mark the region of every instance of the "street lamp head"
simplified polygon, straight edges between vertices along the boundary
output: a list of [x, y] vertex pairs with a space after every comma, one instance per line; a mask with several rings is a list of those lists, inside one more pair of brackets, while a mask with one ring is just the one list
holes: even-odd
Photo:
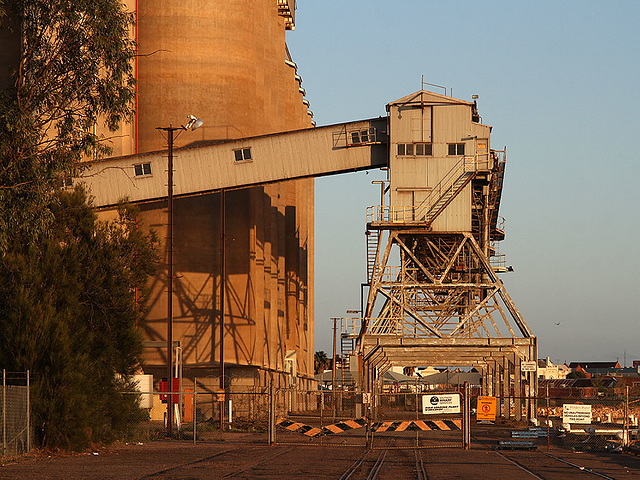
[[204, 122], [200, 119], [192, 115], [188, 115], [187, 117], [189, 120], [187, 124], [181, 127], [185, 130], [192, 130], [192, 131], [200, 127]]

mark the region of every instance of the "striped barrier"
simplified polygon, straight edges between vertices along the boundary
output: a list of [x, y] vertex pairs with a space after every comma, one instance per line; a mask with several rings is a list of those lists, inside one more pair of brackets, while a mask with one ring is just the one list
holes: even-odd
[[453, 419], [455, 420], [413, 421], [379, 422], [372, 424], [371, 428], [373, 432], [387, 432], [418, 431], [431, 431], [454, 430], [461, 430], [461, 419]]
[[328, 435], [342, 433], [348, 430], [360, 428], [366, 426], [367, 422], [366, 419], [362, 418], [340, 422], [319, 428], [281, 418], [276, 421], [276, 425], [293, 432], [301, 433], [307, 436], [312, 437], [323, 435]]
[[[371, 432], [378, 432], [428, 431], [461, 430], [461, 419], [453, 419], [455, 420], [412, 421], [378, 422], [371, 424]], [[279, 418], [275, 425], [290, 431], [301, 433], [309, 437], [314, 437], [324, 435], [338, 434], [350, 430], [364, 427], [368, 424], [365, 418], [361, 418], [340, 422], [322, 427], [315, 427], [301, 423], [288, 420], [284, 418]]]

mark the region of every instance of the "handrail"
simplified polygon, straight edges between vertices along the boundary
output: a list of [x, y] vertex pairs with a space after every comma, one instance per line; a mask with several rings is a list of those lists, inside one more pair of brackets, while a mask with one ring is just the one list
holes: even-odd
[[436, 208], [450, 192], [452, 197], [456, 192], [453, 191], [457, 182], [468, 180], [467, 174], [472, 175], [483, 167], [489, 169], [489, 157], [487, 153], [473, 156], [463, 156], [441, 180], [435, 185], [427, 198], [420, 205], [398, 206], [373, 206], [367, 208], [367, 223], [383, 222], [398, 223], [429, 223], [433, 218], [432, 214]]

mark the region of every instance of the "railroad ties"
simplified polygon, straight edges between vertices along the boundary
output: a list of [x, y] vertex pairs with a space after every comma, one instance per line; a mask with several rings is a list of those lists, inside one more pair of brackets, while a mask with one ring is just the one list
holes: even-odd
[[[371, 431], [375, 433], [380, 432], [426, 431], [461, 430], [461, 419], [456, 419], [450, 420], [421, 421], [401, 421], [375, 422], [371, 424]], [[348, 420], [325, 426], [321, 428], [308, 425], [301, 423], [288, 420], [284, 418], [279, 418], [275, 425], [293, 432], [298, 432], [310, 437], [329, 435], [342, 433], [354, 429], [365, 427], [368, 424], [366, 418], [360, 418], [353, 420]]]

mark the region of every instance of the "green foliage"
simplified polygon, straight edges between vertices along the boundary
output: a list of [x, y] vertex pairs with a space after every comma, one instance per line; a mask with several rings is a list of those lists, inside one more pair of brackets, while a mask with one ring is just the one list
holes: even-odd
[[134, 211], [122, 206], [118, 220], [110, 223], [99, 222], [82, 189], [66, 193], [58, 191], [59, 180], [72, 174], [85, 156], [109, 153], [93, 128], [102, 124], [112, 130], [132, 115], [135, 86], [132, 67], [136, 47], [128, 35], [134, 21], [120, 0], [0, 0], [0, 43], [11, 77], [0, 76], [0, 274], [0, 367], [15, 371], [30, 370], [34, 376], [32, 403], [37, 439], [42, 446], [78, 449], [93, 441], [107, 441], [124, 431], [138, 411], [135, 396], [121, 394], [131, 373], [139, 366], [142, 344], [136, 322], [143, 316], [144, 284], [156, 265], [156, 240], [138, 231]]
[[0, 40], [4, 48], [16, 50], [15, 55], [7, 54], [7, 58], [15, 58], [15, 65], [10, 65], [12, 86], [0, 90], [0, 253], [7, 250], [10, 237], [18, 233], [24, 240], [33, 240], [46, 231], [52, 221], [51, 196], [56, 184], [64, 176], [70, 175], [84, 155], [105, 154], [109, 150], [93, 132], [96, 124], [103, 123], [112, 130], [132, 115], [135, 90], [132, 62], [135, 56], [135, 45], [127, 35], [133, 24], [133, 19], [119, 0], [0, 0]]
[[111, 441], [114, 435], [121, 435], [139, 413], [135, 396], [120, 393], [129, 386], [127, 378], [139, 368], [142, 351], [142, 336], [136, 325], [144, 313], [146, 279], [155, 272], [157, 261], [157, 242], [154, 236], [142, 233], [137, 224], [135, 213], [131, 208], [121, 207], [118, 221], [99, 222], [82, 189], [78, 188], [72, 192], [57, 191], [52, 209], [53, 223], [50, 236], [37, 244], [14, 245], [0, 260], [0, 275], [4, 280], [0, 285], [0, 366], [11, 371], [30, 371], [34, 374], [32, 404], [36, 434], [41, 446], [80, 450], [92, 442]]

